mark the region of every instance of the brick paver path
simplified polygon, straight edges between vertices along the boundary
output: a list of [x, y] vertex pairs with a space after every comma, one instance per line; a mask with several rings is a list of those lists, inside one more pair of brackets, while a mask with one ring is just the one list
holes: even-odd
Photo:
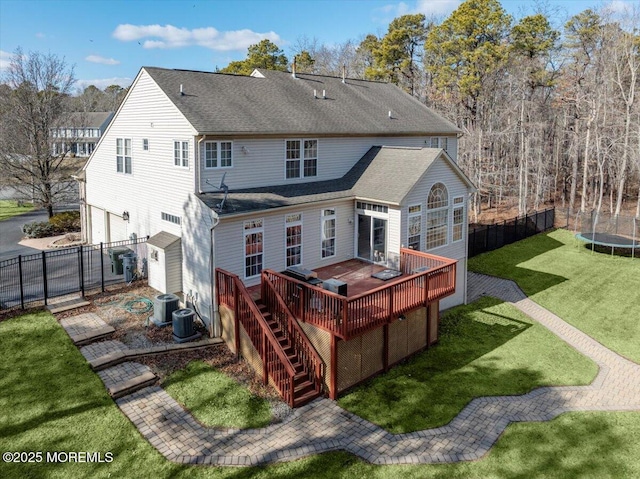
[[75, 344], [82, 344], [97, 339], [114, 332], [114, 328], [106, 323], [95, 313], [86, 313], [66, 318], [60, 320], [60, 324], [65, 330]]
[[160, 387], [148, 387], [116, 401], [119, 406], [149, 442], [169, 460], [186, 463], [229, 465], [251, 465], [290, 460], [331, 450], [346, 450], [376, 464], [425, 463], [438, 463], [477, 459], [486, 454], [510, 422], [525, 421], [548, 421], [567, 411], [611, 411], [640, 410], [640, 366], [621, 357], [527, 298], [513, 282], [487, 276], [469, 273], [469, 301], [484, 295], [490, 295], [510, 302], [598, 364], [601, 370], [591, 386], [543, 387], [521, 396], [487, 397], [473, 399], [449, 425], [434, 429], [394, 435], [367, 421], [341, 409], [336, 403], [327, 399], [318, 399], [292, 413], [284, 422], [257, 430], [215, 430], [201, 425]]

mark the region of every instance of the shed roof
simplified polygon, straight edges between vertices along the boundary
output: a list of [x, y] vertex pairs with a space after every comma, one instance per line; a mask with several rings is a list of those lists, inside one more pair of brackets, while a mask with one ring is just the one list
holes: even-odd
[[200, 134], [239, 135], [243, 134], [286, 135], [423, 135], [456, 134], [461, 131], [453, 124], [393, 84], [347, 78], [343, 84], [342, 78], [298, 73], [295, 78], [288, 72], [260, 70], [249, 76], [147, 67], [143, 68]]
[[162, 231], [152, 236], [147, 240], [147, 244], [163, 250], [165, 250], [172, 245], [181, 239], [181, 238], [165, 231]]

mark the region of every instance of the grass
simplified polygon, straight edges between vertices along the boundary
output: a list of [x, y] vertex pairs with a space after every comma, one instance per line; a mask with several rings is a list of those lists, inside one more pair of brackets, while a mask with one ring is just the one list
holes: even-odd
[[640, 436], [640, 415], [633, 413], [576, 413], [566, 414], [548, 423], [523, 423], [509, 426], [491, 452], [482, 460], [458, 464], [406, 466], [373, 466], [345, 452], [323, 454], [292, 462], [255, 468], [185, 466], [168, 462], [141, 436], [108, 396], [99, 378], [95, 375], [50, 313], [39, 312], [0, 322], [0, 451], [69, 451], [112, 452], [114, 456], [112, 463], [50, 463], [10, 464], [0, 461], [0, 477], [9, 479], [38, 478], [226, 478], [233, 479], [256, 478], [398, 478], [603, 478], [640, 477], [640, 441], [629, 439]]
[[26, 204], [19, 206], [17, 202], [12, 200], [0, 200], [0, 221], [5, 220], [10, 218], [33, 210], [34, 206], [31, 204]]
[[558, 385], [581, 385], [590, 383], [598, 372], [596, 365], [512, 306], [492, 298], [486, 297], [472, 304], [454, 308], [443, 315], [438, 346], [415, 356], [409, 361], [359, 386], [338, 401], [341, 406], [396, 434], [441, 426], [452, 420], [473, 397], [524, 394], [539, 386]]
[[536, 302], [611, 349], [640, 364], [640, 323], [638, 309], [640, 302], [640, 260], [591, 252], [567, 230], [558, 230], [545, 234], [541, 234], [469, 260], [469, 270], [512, 279]]
[[163, 385], [167, 393], [191, 411], [195, 418], [205, 425], [215, 427], [242, 428], [259, 428], [269, 425], [271, 421], [271, 413], [269, 403], [265, 400], [252, 394], [244, 387], [223, 373], [218, 371], [202, 361], [192, 361], [185, 369], [177, 371], [170, 375]]

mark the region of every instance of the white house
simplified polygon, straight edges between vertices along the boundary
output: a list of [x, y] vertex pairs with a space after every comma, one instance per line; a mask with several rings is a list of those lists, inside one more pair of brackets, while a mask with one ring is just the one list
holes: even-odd
[[[143, 67], [85, 167], [82, 192], [84, 228], [88, 240], [94, 243], [127, 239], [131, 235], [150, 236], [149, 283], [164, 292], [181, 292], [198, 298], [199, 313], [209, 323], [217, 306], [212, 295], [212, 265], [237, 275], [248, 287], [259, 285], [263, 270], [283, 271], [294, 266], [313, 270], [356, 258], [392, 269], [399, 268], [402, 247], [457, 260], [455, 293], [439, 301], [440, 310], [466, 301], [467, 200], [473, 186], [456, 164], [459, 128], [392, 84], [354, 79], [258, 70], [248, 76]], [[171, 245], [172, 253], [166, 255], [154, 245]], [[167, 264], [151, 263], [169, 257]]]
[[62, 154], [72, 154], [78, 157], [89, 157], [93, 152], [102, 134], [113, 117], [114, 112], [73, 112], [66, 115], [62, 125], [52, 129], [51, 134], [53, 139], [52, 150], [53, 155]]

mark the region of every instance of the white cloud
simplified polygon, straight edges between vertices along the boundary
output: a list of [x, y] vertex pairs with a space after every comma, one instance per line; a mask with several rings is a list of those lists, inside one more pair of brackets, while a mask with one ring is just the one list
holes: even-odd
[[149, 49], [158, 48], [162, 49], [179, 48], [196, 45], [219, 51], [242, 50], [264, 39], [268, 39], [276, 43], [281, 41], [279, 35], [272, 31], [264, 33], [258, 33], [248, 29], [221, 32], [212, 27], [189, 29], [176, 27], [172, 25], [141, 25], [121, 24], [113, 31], [113, 37], [122, 41], [137, 41], [145, 48]]
[[85, 60], [89, 62], [101, 64], [106, 65], [115, 65], [120, 64], [120, 61], [116, 60], [112, 58], [107, 58], [97, 55], [90, 55], [86, 57], [85, 56]]
[[396, 3], [385, 5], [374, 10], [374, 14], [381, 14], [377, 20], [383, 23], [387, 23], [394, 18], [408, 14], [423, 13], [428, 18], [432, 16], [436, 16], [447, 15], [454, 11], [460, 4], [462, 0], [417, 0], [414, 2], [407, 3], [403, 1]]
[[126, 77], [115, 77], [111, 78], [98, 79], [82, 80], [77, 80], [76, 87], [82, 91], [88, 86], [93, 85], [98, 88], [102, 90], [111, 85], [119, 85], [125, 88], [131, 85], [133, 79]]
[[633, 8], [632, 3], [624, 0], [613, 0], [604, 6], [605, 11], [609, 12], [613, 14], [631, 14]]
[[41, 32], [38, 32], [34, 35], [38, 38], [43, 39], [47, 36], [45, 34]]
[[13, 54], [5, 51], [0, 50], [0, 70], [4, 70], [8, 68], [10, 63], [13, 56]]

